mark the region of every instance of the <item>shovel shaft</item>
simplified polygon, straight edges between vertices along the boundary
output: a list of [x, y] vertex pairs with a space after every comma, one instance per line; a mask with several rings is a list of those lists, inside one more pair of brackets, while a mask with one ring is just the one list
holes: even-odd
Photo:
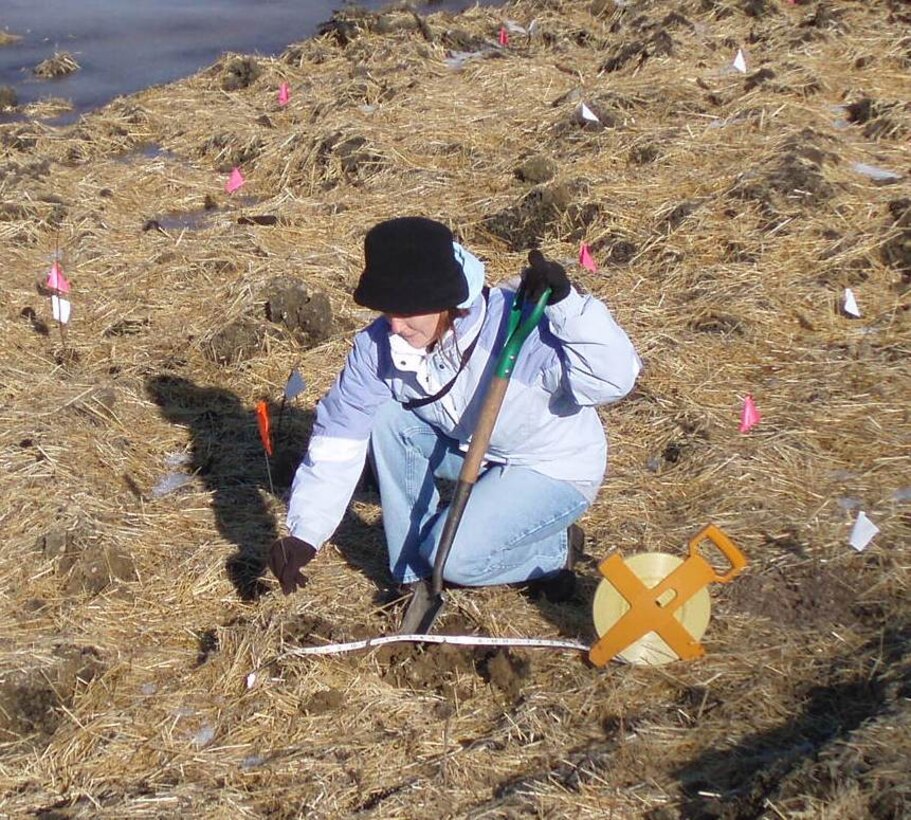
[[459, 476], [455, 491], [449, 506], [447, 517], [435, 557], [432, 578], [432, 590], [435, 595], [440, 595], [443, 583], [443, 571], [465, 508], [474, 485], [477, 480], [482, 462], [508, 386], [508, 379], [494, 376], [488, 389], [476, 428], [472, 436]]
[[503, 403], [513, 369], [523, 342], [537, 325], [543, 314], [551, 292], [548, 287], [541, 295], [528, 317], [521, 322], [524, 300], [517, 293], [509, 318], [506, 341], [490, 383], [487, 388], [476, 427], [473, 433], [460, 473], [434, 559], [430, 588], [423, 581], [420, 595], [413, 594], [403, 620], [403, 632], [427, 633], [443, 607], [445, 600], [442, 593], [444, 568], [469, 497], [478, 477], [500, 409]]

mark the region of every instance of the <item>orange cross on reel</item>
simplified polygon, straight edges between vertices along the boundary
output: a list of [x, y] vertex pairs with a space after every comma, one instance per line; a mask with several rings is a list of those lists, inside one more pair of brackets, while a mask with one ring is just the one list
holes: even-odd
[[[747, 566], [746, 558], [722, 530], [711, 524], [698, 532], [689, 542], [689, 556], [684, 560], [666, 553], [642, 553], [626, 559], [616, 553], [600, 563], [599, 570], [604, 577], [597, 588], [593, 605], [594, 626], [600, 637], [590, 650], [589, 659], [599, 668], [616, 656], [633, 664], [658, 665], [681, 659], [687, 660], [702, 656], [705, 651], [700, 641], [710, 621], [710, 599], [707, 587], [712, 582], [728, 583]], [[707, 539], [717, 547], [731, 566], [724, 574], [719, 574], [700, 552], [700, 543]]]

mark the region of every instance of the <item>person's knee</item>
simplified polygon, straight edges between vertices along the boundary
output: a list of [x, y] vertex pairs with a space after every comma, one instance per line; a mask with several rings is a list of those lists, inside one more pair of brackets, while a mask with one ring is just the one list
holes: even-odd
[[490, 560], [489, 556], [466, 558], [461, 558], [457, 555], [451, 555], [447, 561], [444, 570], [444, 580], [450, 583], [468, 587], [488, 585], [491, 574]]

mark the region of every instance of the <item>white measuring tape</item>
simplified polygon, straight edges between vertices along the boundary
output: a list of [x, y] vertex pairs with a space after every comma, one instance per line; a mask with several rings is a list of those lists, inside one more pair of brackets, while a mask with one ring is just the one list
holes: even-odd
[[577, 651], [588, 653], [591, 647], [579, 642], [554, 639], [520, 638], [502, 638], [483, 636], [459, 635], [408, 634], [376, 637], [357, 641], [296, 648], [283, 653], [257, 668], [246, 676], [246, 684], [248, 689], [255, 685], [258, 672], [286, 658], [316, 655], [338, 654], [376, 647], [395, 642], [415, 642], [472, 646], [543, 648]]

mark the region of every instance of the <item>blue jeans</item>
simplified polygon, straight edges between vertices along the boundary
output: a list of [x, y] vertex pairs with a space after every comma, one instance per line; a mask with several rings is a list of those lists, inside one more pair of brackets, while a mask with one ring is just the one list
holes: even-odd
[[[464, 586], [485, 586], [520, 582], [552, 576], [566, 565], [568, 545], [567, 529], [586, 509], [590, 502], [570, 484], [526, 468], [492, 464], [483, 469], [467, 503], [444, 570], [444, 580]], [[455, 442], [393, 400], [379, 409], [370, 438], [371, 455], [378, 479], [391, 574], [398, 582], [407, 583], [429, 576], [448, 510], [438, 510], [440, 496], [435, 479], [456, 480], [465, 457]]]

